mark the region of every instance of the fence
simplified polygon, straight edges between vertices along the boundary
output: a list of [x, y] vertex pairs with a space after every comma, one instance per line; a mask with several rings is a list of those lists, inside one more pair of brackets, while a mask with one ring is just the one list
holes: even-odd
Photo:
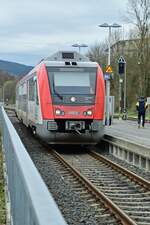
[[0, 109], [0, 118], [2, 130], [3, 147], [6, 163], [8, 187], [10, 199], [10, 210], [12, 219], [11, 224], [16, 225], [67, 225], [62, 216], [57, 206], [38, 172], [29, 156], [18, 135], [10, 121], [2, 106]]

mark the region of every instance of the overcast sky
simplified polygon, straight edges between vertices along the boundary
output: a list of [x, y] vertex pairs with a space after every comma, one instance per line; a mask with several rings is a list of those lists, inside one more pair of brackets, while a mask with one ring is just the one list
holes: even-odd
[[108, 35], [108, 29], [99, 28], [98, 25], [105, 22], [110, 23], [114, 23], [125, 24], [124, 17], [126, 13], [127, 5], [127, 0], [4, 0], [0, 0], [0, 59], [22, 63], [30, 65], [35, 65], [42, 57], [50, 55], [58, 50], [72, 50], [71, 45], [75, 43], [86, 43], [89, 47], [96, 42], [104, 40]]

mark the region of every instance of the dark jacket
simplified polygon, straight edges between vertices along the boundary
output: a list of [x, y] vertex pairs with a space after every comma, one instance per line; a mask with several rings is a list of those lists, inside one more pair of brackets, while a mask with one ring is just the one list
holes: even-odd
[[145, 112], [148, 106], [146, 102], [145, 103], [144, 99], [140, 99], [136, 104], [136, 108], [139, 113], [141, 114], [145, 114]]

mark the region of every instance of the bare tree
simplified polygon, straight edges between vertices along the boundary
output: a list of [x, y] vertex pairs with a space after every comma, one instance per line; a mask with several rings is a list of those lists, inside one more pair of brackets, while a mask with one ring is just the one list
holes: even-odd
[[150, 11], [150, 0], [128, 0], [129, 5], [129, 9], [128, 12], [130, 16], [130, 21], [131, 19], [132, 23], [136, 25], [137, 29], [137, 41], [136, 39], [138, 54], [138, 61], [140, 70], [139, 81], [139, 94], [142, 95], [147, 95], [150, 88], [150, 73], [148, 72], [149, 64], [149, 54], [150, 56], [149, 47], [149, 34], [148, 29], [149, 31]]
[[[92, 61], [96, 61], [103, 66], [105, 65], [106, 66], [108, 62], [107, 63], [108, 59], [108, 39], [105, 39], [105, 41], [98, 43], [96, 43], [92, 46], [91, 47], [88, 52], [87, 55], [90, 59]], [[111, 46], [117, 42], [121, 40], [121, 35], [122, 35], [120, 30], [116, 30], [118, 31], [113, 31], [111, 35]]]
[[99, 63], [102, 66], [106, 64], [106, 54], [107, 46], [106, 42], [102, 42], [100, 43], [96, 43], [92, 46], [91, 47], [88, 51], [87, 55], [91, 61], [95, 61]]

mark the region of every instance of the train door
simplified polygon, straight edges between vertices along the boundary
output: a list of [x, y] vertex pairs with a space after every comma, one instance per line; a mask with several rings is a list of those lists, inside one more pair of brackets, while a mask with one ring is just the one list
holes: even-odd
[[34, 117], [37, 124], [39, 121], [39, 103], [38, 92], [37, 81], [37, 77], [34, 77]]
[[32, 76], [28, 81], [28, 124], [30, 125], [34, 125], [35, 123], [34, 117], [35, 109], [35, 102], [34, 87], [34, 76]]
[[29, 92], [28, 103], [28, 122], [30, 126], [35, 126], [38, 122], [38, 124], [41, 123], [40, 109], [39, 105], [38, 90], [37, 85], [38, 87], [37, 82], [37, 77], [35, 72], [32, 77], [33, 78], [30, 78], [28, 82], [29, 84], [29, 90], [28, 94]]
[[28, 126], [28, 98], [29, 90], [28, 81], [26, 79], [26, 126]]
[[18, 113], [18, 115], [19, 119], [23, 121], [24, 124], [26, 124], [27, 120], [26, 121], [27, 115], [27, 83], [25, 82], [21, 84], [20, 85], [18, 89], [17, 87], [17, 96], [16, 103], [17, 103], [16, 105]]
[[23, 121], [25, 125], [27, 125], [27, 121], [28, 107], [28, 88], [27, 81], [25, 81], [23, 85], [23, 94], [22, 98], [23, 110]]

